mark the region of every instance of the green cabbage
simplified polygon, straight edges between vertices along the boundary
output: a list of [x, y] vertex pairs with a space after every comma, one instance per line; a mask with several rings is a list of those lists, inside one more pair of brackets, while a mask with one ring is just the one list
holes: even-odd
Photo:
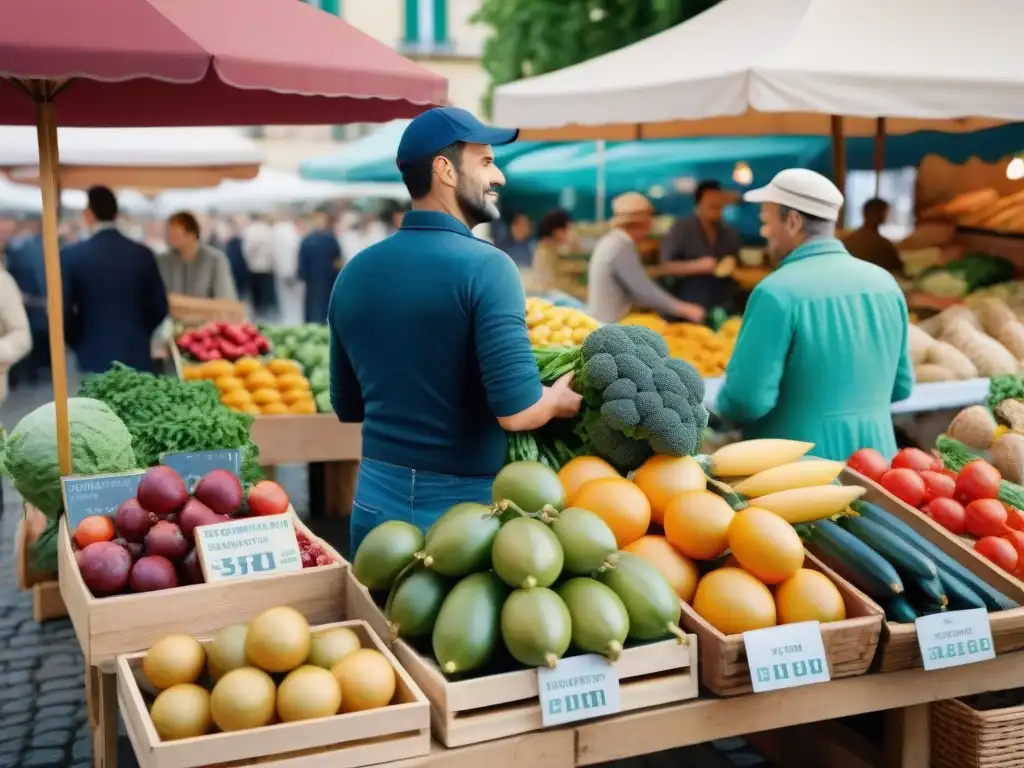
[[[53, 520], [57, 519], [63, 507], [57, 449], [55, 404], [51, 402], [36, 409], [21, 419], [8, 436], [4, 450], [2, 467], [24, 499]], [[70, 398], [68, 402], [73, 474], [93, 474], [122, 472], [138, 468], [130, 433], [124, 424], [106, 404], [90, 398]]]

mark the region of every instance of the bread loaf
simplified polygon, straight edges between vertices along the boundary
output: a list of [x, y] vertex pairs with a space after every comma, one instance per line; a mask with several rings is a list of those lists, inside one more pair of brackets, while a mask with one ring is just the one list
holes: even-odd
[[942, 366], [951, 372], [955, 379], [966, 380], [977, 378], [979, 374], [978, 369], [969, 357], [950, 344], [943, 341], [935, 340], [929, 348], [925, 362]]
[[908, 343], [911, 360], [915, 365], [928, 362], [928, 351], [936, 341], [918, 326], [911, 324], [908, 329]]
[[999, 342], [988, 336], [963, 317], [946, 320], [940, 340], [950, 344], [965, 355], [974, 364], [980, 376], [987, 377], [1018, 372], [1020, 366], [1017, 357], [1010, 352]]
[[924, 363], [926, 364], [916, 365], [914, 369], [915, 375], [915, 379], [917, 383], [927, 383], [951, 381], [957, 379], [952, 371], [936, 364]]

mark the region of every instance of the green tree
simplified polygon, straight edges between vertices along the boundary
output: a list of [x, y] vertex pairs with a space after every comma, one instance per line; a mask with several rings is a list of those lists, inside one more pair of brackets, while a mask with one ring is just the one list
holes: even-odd
[[621, 48], [681, 23], [716, 4], [719, 0], [484, 0], [472, 21], [490, 26], [491, 32], [483, 50], [483, 66], [490, 76], [490, 86], [485, 96], [484, 111], [490, 115], [494, 87], [526, 77], [551, 72]]

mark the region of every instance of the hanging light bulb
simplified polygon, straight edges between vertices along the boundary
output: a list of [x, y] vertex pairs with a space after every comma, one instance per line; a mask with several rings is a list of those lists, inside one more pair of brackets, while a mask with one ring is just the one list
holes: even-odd
[[740, 161], [735, 164], [733, 172], [733, 181], [738, 184], [745, 186], [750, 185], [753, 180], [753, 172], [749, 165], [745, 162]]
[[1024, 160], [1020, 157], [1014, 157], [1009, 162], [1006, 169], [1006, 178], [1010, 180], [1019, 180], [1024, 179]]
[[656, 185], [651, 187], [648, 191], [648, 197], [652, 199], [660, 199], [664, 197], [666, 193], [666, 191], [664, 187], [660, 185]]

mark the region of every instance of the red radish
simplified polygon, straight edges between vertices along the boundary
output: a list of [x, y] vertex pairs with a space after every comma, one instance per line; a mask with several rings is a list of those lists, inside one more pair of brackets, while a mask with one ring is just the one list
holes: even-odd
[[901, 468], [889, 470], [883, 474], [879, 482], [886, 490], [912, 507], [918, 507], [924, 498], [926, 490], [925, 482], [918, 473], [911, 469]]
[[889, 465], [885, 458], [876, 450], [871, 448], [864, 448], [853, 453], [847, 461], [847, 466], [852, 470], [878, 483], [883, 474], [889, 469]]
[[935, 466], [935, 458], [930, 454], [918, 448], [904, 448], [897, 452], [891, 463], [891, 468], [896, 469], [911, 469], [917, 471], [932, 470]]
[[130, 498], [123, 502], [118, 508], [115, 515], [114, 521], [118, 534], [128, 542], [142, 542], [151, 527], [158, 521], [156, 515], [143, 508], [136, 498]]
[[953, 479], [955, 482], [958, 477], [958, 473], [950, 469], [942, 467], [942, 468], [937, 470], [942, 474]]
[[186, 555], [190, 546], [189, 540], [185, 538], [181, 529], [178, 525], [165, 521], [159, 521], [149, 532], [145, 539], [145, 547], [147, 554], [161, 556], [173, 561], [179, 561]]
[[177, 587], [179, 583], [176, 571], [171, 561], [164, 557], [157, 555], [149, 555], [141, 558], [132, 566], [129, 581], [131, 589], [135, 592], [149, 592]]
[[924, 504], [936, 498], [945, 498], [952, 499], [955, 491], [955, 480], [939, 472], [928, 470], [919, 472], [925, 484], [925, 493]]
[[129, 581], [129, 573], [132, 566], [132, 559], [127, 549], [113, 542], [96, 542], [87, 546], [76, 556], [83, 581], [95, 597], [108, 596], [122, 592]]
[[997, 499], [1000, 488], [1001, 475], [992, 465], [981, 459], [977, 459], [967, 464], [958, 475], [956, 485], [955, 498], [962, 503], [967, 503], [977, 499]]
[[216, 513], [201, 501], [192, 497], [186, 504], [179, 517], [179, 523], [183, 536], [191, 546], [194, 542], [194, 531], [197, 526], [217, 524], [231, 520], [228, 516]]
[[941, 497], [937, 497], [925, 504], [922, 509], [934, 521], [951, 533], [962, 536], [966, 531], [966, 514], [963, 506], [953, 499]]
[[148, 469], [143, 476], [139, 484], [136, 496], [140, 505], [145, 509], [162, 519], [179, 510], [188, 499], [188, 492], [182, 477], [171, 467], [161, 465]]
[[986, 536], [978, 540], [974, 546], [974, 550], [979, 554], [988, 559], [1004, 570], [1012, 573], [1017, 567], [1019, 558], [1017, 549], [1006, 539], [993, 536]]
[[290, 504], [287, 494], [281, 486], [272, 481], [265, 480], [258, 483], [250, 489], [247, 501], [250, 514], [254, 516], [261, 516], [279, 514], [286, 512]]
[[241, 484], [237, 477], [229, 471], [224, 469], [216, 469], [203, 476], [193, 491], [193, 496], [216, 513], [223, 515], [233, 515], [237, 513], [242, 504], [244, 496]]
[[965, 508], [966, 527], [968, 532], [977, 537], [992, 536], [1002, 536], [1006, 530], [1007, 513], [1005, 507], [995, 499], [978, 499], [968, 504]]
[[1011, 529], [1022, 531], [1024, 531], [1024, 511], [1010, 505], [1004, 505], [1007, 512], [1007, 526]]

